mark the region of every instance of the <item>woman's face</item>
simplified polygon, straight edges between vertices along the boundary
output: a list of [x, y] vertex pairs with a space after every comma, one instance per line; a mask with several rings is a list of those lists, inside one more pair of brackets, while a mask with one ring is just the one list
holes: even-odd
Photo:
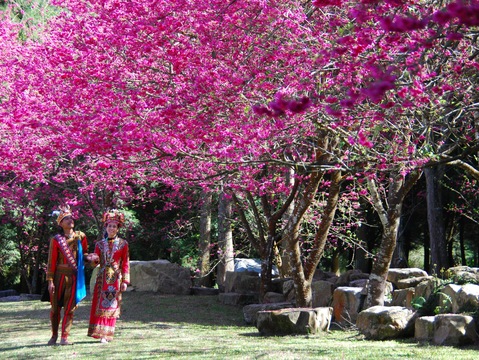
[[116, 236], [119, 228], [118, 229], [118, 224], [115, 222], [109, 222], [106, 227], [106, 230], [109, 238], [112, 238]]

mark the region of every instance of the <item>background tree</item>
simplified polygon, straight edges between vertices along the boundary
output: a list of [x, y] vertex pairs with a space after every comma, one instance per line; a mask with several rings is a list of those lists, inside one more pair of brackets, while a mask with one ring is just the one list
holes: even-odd
[[[79, 192], [86, 195], [104, 188], [123, 200], [136, 196], [135, 189], [156, 182], [170, 189], [173, 196], [197, 186], [216, 191], [219, 181], [228, 190], [268, 197], [269, 204], [262, 204], [265, 216], [277, 227], [275, 213], [284, 203], [276, 198], [288, 199], [294, 185], [278, 186], [293, 168], [298, 187], [284, 231], [269, 228], [263, 259], [269, 268], [274, 241], [281, 235], [280, 245], [289, 252], [298, 293], [298, 304], [310, 304], [310, 281], [323, 254], [346, 178], [369, 179], [371, 194], [358, 190], [379, 209], [385, 231], [379, 255], [382, 268], [372, 272], [381, 287], [396, 243], [398, 221], [408, 179], [414, 180], [425, 162], [436, 161], [443, 138], [427, 135], [452, 123], [446, 112], [451, 108], [464, 110], [460, 118], [465, 120], [475, 106], [469, 73], [477, 65], [470, 52], [475, 37], [467, 31], [475, 26], [476, 2], [453, 2], [441, 10], [435, 2], [364, 1], [360, 2], [314, 1], [313, 6], [295, 1], [193, 2], [185, 0], [174, 2], [159, 1], [146, 7], [142, 2], [61, 1], [63, 9], [34, 40], [17, 43], [18, 30], [10, 23], [2, 21], [2, 29], [12, 44], [0, 48], [6, 59], [0, 71], [2, 81], [0, 111], [4, 122], [1, 129], [8, 134], [0, 144], [0, 154], [17, 162], [13, 165], [2, 165], [1, 171], [14, 173], [16, 179], [61, 184], [74, 180]], [[308, 213], [319, 204], [325, 206], [323, 216], [315, 222], [313, 248], [302, 249], [299, 234]], [[379, 204], [388, 198], [396, 200], [385, 218]], [[472, 122], [463, 120], [459, 133], [467, 134]], [[372, 281], [373, 302], [381, 303], [381, 291], [374, 290]], [[455, 96], [454, 89], [468, 89], [462, 97]], [[262, 172], [273, 165], [275, 169], [263, 177]], [[452, 50], [455, 62], [447, 61]]]

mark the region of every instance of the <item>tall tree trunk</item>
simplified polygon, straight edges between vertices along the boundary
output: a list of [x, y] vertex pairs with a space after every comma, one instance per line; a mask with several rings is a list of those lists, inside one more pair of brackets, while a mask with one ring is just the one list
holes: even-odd
[[219, 197], [218, 212], [218, 246], [221, 251], [221, 257], [217, 271], [217, 283], [220, 290], [224, 291], [226, 278], [226, 272], [234, 272], [234, 249], [231, 223], [232, 209], [232, 199], [226, 193], [222, 192]]
[[36, 294], [40, 293], [40, 288], [38, 282], [39, 282], [40, 268], [40, 251], [37, 251], [35, 255], [35, 264], [33, 265], [32, 284], [32, 293]]
[[322, 213], [321, 222], [318, 227], [313, 243], [313, 248], [304, 262], [304, 267], [301, 259], [302, 255], [298, 236], [300, 227], [305, 211], [311, 206], [316, 194], [321, 175], [313, 174], [308, 185], [305, 190], [306, 197], [298, 203], [299, 207], [296, 207], [290, 220], [288, 230], [285, 234], [288, 249], [291, 259], [292, 275], [295, 287], [296, 306], [301, 307], [308, 307], [312, 306], [312, 295], [311, 286], [314, 274], [318, 264], [323, 254], [330, 228], [337, 208], [342, 178], [340, 171], [335, 171], [331, 173], [331, 184], [329, 190], [327, 203]]
[[372, 265], [372, 260], [370, 255], [375, 247], [375, 245], [378, 241], [377, 240], [377, 235], [373, 232], [371, 227], [366, 224], [372, 223], [372, 216], [375, 212], [367, 210], [363, 207], [363, 213], [365, 213], [365, 223], [358, 227], [356, 234], [360, 243], [364, 244], [364, 247], [356, 247], [355, 252], [355, 262], [354, 264], [355, 268], [360, 270], [365, 273], [370, 273]]
[[430, 268], [430, 242], [429, 229], [427, 228], [425, 228], [425, 232], [423, 241], [424, 245], [424, 270], [429, 274], [431, 269]]
[[266, 219], [267, 233], [266, 242], [263, 248], [262, 262], [261, 285], [260, 298], [263, 299], [265, 294], [269, 291], [271, 291], [272, 281], [273, 262], [277, 254], [277, 245], [280, 241], [281, 237], [281, 233], [279, 230], [279, 222], [291, 205], [295, 196], [296, 196], [299, 184], [295, 182], [292, 187], [288, 197], [277, 211], [272, 211], [271, 203], [266, 196], [262, 196], [261, 199], [263, 213]]
[[[368, 178], [368, 186], [372, 200], [372, 204], [379, 216], [383, 230], [382, 240], [370, 274], [366, 302], [366, 307], [378, 305], [384, 305], [384, 294], [389, 268], [396, 245], [403, 201], [405, 196], [420, 177], [420, 172], [410, 173], [407, 182], [399, 172], [391, 180], [388, 189], [386, 201], [382, 201], [378, 189], [374, 180]], [[388, 204], [386, 209], [384, 204]]]
[[406, 249], [406, 240], [404, 232], [404, 216], [401, 216], [398, 230], [397, 243], [394, 251], [393, 256], [391, 263], [391, 267], [396, 268], [406, 268], [408, 265]]
[[334, 273], [339, 276], [340, 274], [340, 250], [337, 248], [335, 248], [332, 255], [332, 260], [330, 272]]
[[467, 264], [465, 247], [464, 234], [464, 225], [465, 225], [463, 220], [461, 216], [461, 218], [459, 228], [459, 236], [460, 246], [461, 260], [461, 264], [462, 266], [466, 266]]
[[[290, 253], [286, 248], [286, 247], [281, 241], [281, 246], [279, 250], [280, 263], [279, 270], [281, 278], [291, 277], [292, 272], [291, 267], [291, 260], [289, 255]], [[287, 208], [282, 218], [282, 222], [287, 223], [288, 222], [293, 212], [294, 206], [295, 204], [293, 199], [290, 204]], [[290, 169], [290, 171], [286, 174], [286, 178], [285, 180], [286, 186], [291, 186], [293, 183], [294, 173], [294, 169]]]
[[309, 306], [312, 302], [311, 284], [307, 283], [304, 272], [303, 265], [301, 258], [301, 250], [299, 244], [299, 231], [305, 212], [308, 210], [315, 198], [320, 181], [323, 175], [319, 173], [313, 173], [310, 177], [307, 185], [302, 193], [302, 198], [295, 202], [295, 206], [292, 214], [285, 228], [282, 241], [285, 243], [291, 263], [291, 274], [293, 279], [295, 290], [296, 306]]
[[213, 284], [211, 273], [210, 251], [211, 243], [211, 228], [212, 206], [212, 201], [213, 197], [211, 192], [203, 192], [201, 198], [200, 224], [199, 257], [199, 268], [200, 272], [198, 281], [198, 285], [202, 286], [211, 287]]
[[444, 172], [444, 166], [428, 167], [424, 171], [426, 179], [427, 193], [427, 214], [430, 239], [431, 259], [430, 272], [437, 274], [442, 270], [450, 267], [447, 249], [447, 245], [443, 212], [442, 187], [441, 182]]

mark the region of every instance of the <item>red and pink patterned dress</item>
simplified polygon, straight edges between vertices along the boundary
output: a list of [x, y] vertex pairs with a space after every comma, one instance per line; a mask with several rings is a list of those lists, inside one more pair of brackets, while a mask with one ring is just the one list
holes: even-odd
[[104, 239], [96, 243], [95, 252], [99, 257], [100, 261], [100, 266], [93, 292], [92, 305], [88, 332], [88, 336], [95, 338], [104, 338], [110, 342], [113, 338], [115, 330], [116, 320], [120, 315], [121, 309], [122, 294], [120, 290], [121, 282], [129, 284], [130, 278], [129, 267], [129, 251], [127, 241], [117, 237], [113, 239]]

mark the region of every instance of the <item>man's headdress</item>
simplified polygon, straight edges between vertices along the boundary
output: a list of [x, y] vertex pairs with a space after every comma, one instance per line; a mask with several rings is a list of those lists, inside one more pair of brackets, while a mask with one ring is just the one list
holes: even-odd
[[72, 213], [69, 206], [67, 204], [66, 206], [60, 207], [59, 215], [58, 216], [56, 221], [59, 226], [61, 222], [65, 217], [69, 216], [72, 216]]

